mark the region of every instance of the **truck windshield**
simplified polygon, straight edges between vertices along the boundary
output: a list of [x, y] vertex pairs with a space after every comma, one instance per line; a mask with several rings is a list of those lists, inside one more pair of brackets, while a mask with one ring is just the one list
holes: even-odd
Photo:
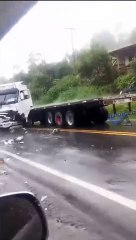
[[0, 94], [0, 105], [12, 104], [17, 102], [18, 96], [17, 91], [16, 93], [12, 93]]

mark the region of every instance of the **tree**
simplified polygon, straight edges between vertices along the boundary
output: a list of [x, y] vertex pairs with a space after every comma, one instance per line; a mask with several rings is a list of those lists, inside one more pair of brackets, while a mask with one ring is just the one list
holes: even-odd
[[56, 64], [55, 63], [54, 69], [55, 77], [56, 79], [60, 79], [64, 77], [65, 76], [72, 74], [73, 68], [72, 70], [72, 65], [70, 63], [69, 64], [67, 60], [64, 60], [60, 62]]
[[15, 82], [21, 81], [22, 82], [26, 84], [28, 84], [29, 80], [28, 82], [28, 75], [22, 71], [18, 73], [13, 75], [13, 76], [10, 80], [10, 81]]
[[101, 85], [109, 84], [113, 82], [113, 74], [111, 60], [109, 55], [105, 49], [99, 45], [98, 44], [94, 44], [90, 50], [83, 50], [85, 51], [81, 53], [78, 63], [78, 71], [81, 77], [84, 78], [88, 79], [88, 81], [90, 84]]
[[134, 79], [135, 81], [133, 74], [131, 73], [127, 73], [129, 74], [121, 75], [116, 79], [115, 84], [118, 91], [119, 89], [119, 91], [129, 87], [133, 82], [134, 84]]

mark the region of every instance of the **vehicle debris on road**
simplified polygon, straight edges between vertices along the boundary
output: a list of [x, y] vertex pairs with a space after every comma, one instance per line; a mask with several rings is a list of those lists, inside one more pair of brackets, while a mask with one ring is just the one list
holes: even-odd
[[10, 133], [14, 133], [15, 131], [15, 129], [13, 128], [9, 128]]
[[23, 136], [20, 136], [16, 138], [15, 140], [16, 142], [20, 142], [25, 138]]
[[23, 182], [27, 185], [28, 185], [28, 182], [27, 181]]
[[25, 141], [21, 141], [25, 138], [22, 136], [20, 136], [15, 139], [10, 139], [6, 140], [8, 139], [0, 141], [2, 142], [6, 145], [13, 145], [11, 144], [16, 143], [23, 144], [24, 142]]
[[63, 222], [62, 221], [60, 217], [59, 217], [55, 220], [59, 223]]
[[12, 131], [12, 129], [18, 127], [22, 127], [22, 126], [21, 122], [22, 118], [21, 114], [18, 113], [18, 111], [10, 110], [6, 110], [8, 111], [4, 111], [0, 112], [0, 128], [3, 129], [8, 129]]
[[12, 139], [8, 139], [10, 140], [5, 140], [4, 143], [6, 145], [10, 145], [14, 143], [14, 140]]
[[41, 198], [41, 202], [43, 202], [46, 198], [47, 200], [47, 196], [42, 196]]
[[0, 173], [0, 175], [8, 175], [8, 172], [4, 170], [1, 170]]
[[3, 164], [4, 163], [4, 159], [2, 158], [0, 158], [0, 164]]
[[53, 129], [52, 134], [56, 134], [60, 132], [60, 129]]
[[28, 132], [26, 129], [27, 128], [22, 128], [22, 131], [23, 129], [26, 135]]

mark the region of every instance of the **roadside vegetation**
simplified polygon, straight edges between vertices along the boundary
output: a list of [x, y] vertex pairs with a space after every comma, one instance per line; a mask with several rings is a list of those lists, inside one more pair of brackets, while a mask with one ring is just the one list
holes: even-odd
[[[120, 104], [116, 105], [116, 112], [119, 113], [125, 113], [123, 112], [128, 113], [129, 113], [129, 111], [127, 103], [123, 104]], [[112, 114], [113, 113], [113, 109], [112, 105], [110, 105], [107, 107], [109, 114]], [[132, 111], [136, 111], [136, 102], [134, 102], [132, 103], [131, 104]], [[136, 119], [136, 114], [135, 117]]]
[[[13, 76], [13, 78], [8, 81], [22, 81], [29, 86], [32, 96], [34, 103], [38, 105], [53, 103], [58, 103], [70, 100], [78, 100], [82, 99], [95, 98], [105, 96], [111, 96], [118, 95], [121, 90], [128, 87], [132, 83], [136, 80], [135, 78], [136, 74], [136, 61], [132, 61], [132, 73], [121, 75], [120, 76], [112, 64], [111, 59], [106, 49], [100, 45], [93, 43], [89, 49], [83, 49], [82, 51], [74, 53], [74, 56], [66, 56], [61, 62], [55, 63], [46, 63], [42, 58], [40, 54], [31, 54], [28, 61], [29, 67], [27, 73], [21, 72]], [[127, 104], [123, 108], [120, 104], [120, 109], [127, 110]], [[109, 107], [109, 111], [112, 111], [111, 107]]]

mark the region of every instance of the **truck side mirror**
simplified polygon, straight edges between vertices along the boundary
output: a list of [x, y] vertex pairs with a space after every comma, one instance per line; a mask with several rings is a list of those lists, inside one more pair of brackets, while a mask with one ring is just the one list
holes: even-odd
[[24, 94], [21, 90], [20, 95], [20, 99], [23, 100], [24, 100]]

